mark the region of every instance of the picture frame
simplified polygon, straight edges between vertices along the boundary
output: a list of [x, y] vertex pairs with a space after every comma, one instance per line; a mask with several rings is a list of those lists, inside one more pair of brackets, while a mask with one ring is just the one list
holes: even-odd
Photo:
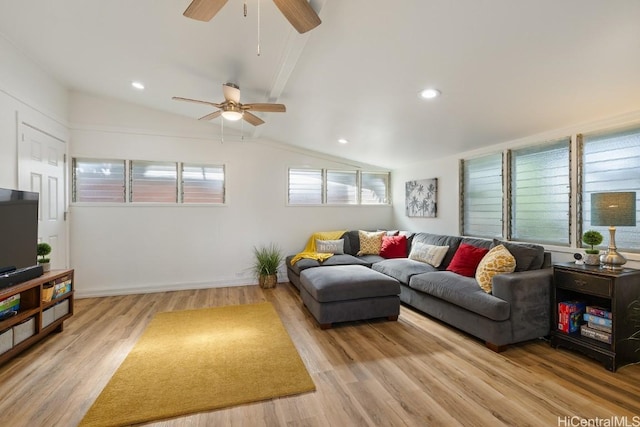
[[407, 181], [405, 187], [405, 208], [406, 216], [410, 217], [437, 218], [437, 178], [426, 179]]

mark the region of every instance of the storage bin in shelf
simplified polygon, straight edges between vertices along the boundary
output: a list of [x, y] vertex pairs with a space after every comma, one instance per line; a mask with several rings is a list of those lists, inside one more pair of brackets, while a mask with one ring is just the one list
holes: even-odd
[[65, 299], [53, 307], [54, 311], [54, 320], [57, 320], [63, 317], [69, 313], [69, 300]]
[[55, 321], [55, 318], [54, 307], [51, 307], [43, 311], [42, 316], [42, 328], [44, 329]]
[[13, 329], [9, 329], [2, 332], [0, 332], [0, 354], [2, 354], [14, 347], [13, 346]]
[[13, 329], [13, 346], [17, 345], [23, 341], [34, 335], [36, 330], [35, 325], [35, 318], [31, 317], [23, 322], [14, 326]]

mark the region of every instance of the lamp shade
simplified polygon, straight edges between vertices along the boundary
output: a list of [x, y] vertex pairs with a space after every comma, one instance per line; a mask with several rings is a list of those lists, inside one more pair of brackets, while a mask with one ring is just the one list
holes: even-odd
[[596, 226], [636, 226], [636, 192], [612, 192], [608, 193], [591, 193], [591, 225]]

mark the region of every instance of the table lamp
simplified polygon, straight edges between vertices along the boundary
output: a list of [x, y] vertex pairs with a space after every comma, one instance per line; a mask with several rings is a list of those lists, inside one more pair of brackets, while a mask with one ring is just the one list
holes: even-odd
[[591, 225], [596, 226], [609, 226], [610, 240], [608, 247], [607, 252], [600, 257], [601, 268], [613, 270], [621, 270], [626, 261], [624, 257], [616, 251], [615, 236], [616, 226], [636, 226], [636, 192], [609, 192], [607, 193], [591, 193]]

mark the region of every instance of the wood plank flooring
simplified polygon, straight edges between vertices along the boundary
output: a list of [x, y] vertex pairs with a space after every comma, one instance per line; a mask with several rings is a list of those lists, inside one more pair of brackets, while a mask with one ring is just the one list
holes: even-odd
[[66, 321], [64, 332], [54, 335], [0, 367], [0, 426], [76, 426], [133, 346], [153, 315], [157, 312], [269, 301], [275, 306], [318, 388], [315, 392], [148, 424], [155, 426], [564, 426], [597, 424], [578, 424], [580, 419], [627, 419], [628, 425], [640, 425], [640, 365], [626, 366], [611, 374], [597, 362], [566, 350], [554, 350], [543, 339], [515, 346], [500, 354], [490, 351], [479, 340], [403, 306], [398, 322], [376, 321], [343, 324], [328, 330], [321, 330], [303, 306], [295, 287], [281, 282], [275, 289], [263, 290], [256, 286], [222, 288], [76, 300], [75, 316]]

